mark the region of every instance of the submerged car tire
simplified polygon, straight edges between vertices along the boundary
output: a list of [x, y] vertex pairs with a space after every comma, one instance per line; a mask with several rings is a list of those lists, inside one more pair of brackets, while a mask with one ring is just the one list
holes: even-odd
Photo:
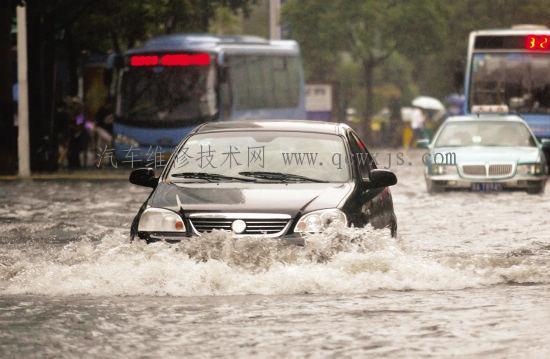
[[432, 194], [444, 192], [444, 187], [435, 185], [433, 180], [426, 179], [426, 184], [427, 192], [430, 194]]
[[537, 184], [536, 186], [528, 187], [527, 189], [527, 193], [530, 194], [534, 195], [539, 194], [543, 194], [545, 190], [545, 183], [540, 183], [542, 184]]

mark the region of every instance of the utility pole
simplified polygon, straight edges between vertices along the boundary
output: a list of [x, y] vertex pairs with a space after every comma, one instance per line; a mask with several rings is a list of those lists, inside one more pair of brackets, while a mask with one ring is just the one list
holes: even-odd
[[17, 22], [17, 55], [18, 101], [18, 171], [19, 177], [25, 178], [30, 176], [30, 152], [29, 127], [28, 83], [27, 42], [26, 8], [26, 4], [17, 6], [16, 12]]
[[281, 0], [269, 0], [269, 26], [270, 32], [269, 30], [271, 40], [281, 40], [280, 14]]

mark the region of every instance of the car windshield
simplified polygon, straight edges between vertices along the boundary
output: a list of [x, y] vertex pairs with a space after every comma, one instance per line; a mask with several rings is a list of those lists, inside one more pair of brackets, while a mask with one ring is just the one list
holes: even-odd
[[470, 121], [468, 122], [454, 122], [444, 125], [436, 141], [435, 147], [451, 147], [474, 146], [513, 146], [511, 147], [522, 146], [531, 147], [536, 146], [536, 142], [526, 126], [522, 123], [516, 122], [492, 121], [478, 121], [474, 122]]
[[506, 109], [520, 113], [545, 114], [550, 113], [550, 63], [550, 55], [545, 53], [475, 53], [472, 62], [471, 109], [475, 112], [475, 107], [482, 108], [486, 106], [502, 106]]
[[209, 118], [217, 113], [215, 86], [215, 72], [213, 66], [196, 66], [174, 67], [152, 66], [133, 67], [124, 72], [121, 87], [121, 116], [130, 122], [159, 122], [180, 121]]
[[327, 134], [296, 132], [251, 131], [246, 133], [240, 132], [228, 132], [197, 134], [188, 139], [178, 152], [173, 155], [173, 162], [168, 172], [168, 179], [174, 182], [185, 181], [212, 181], [249, 180], [275, 182], [347, 182], [350, 177], [344, 140], [340, 136]]

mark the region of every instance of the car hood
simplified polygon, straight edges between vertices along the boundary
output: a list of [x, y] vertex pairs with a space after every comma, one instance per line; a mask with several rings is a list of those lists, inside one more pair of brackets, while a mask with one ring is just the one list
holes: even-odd
[[218, 183], [172, 184], [160, 182], [147, 204], [153, 207], [168, 208], [177, 211], [181, 207], [185, 213], [209, 211], [266, 213], [282, 213], [294, 216], [299, 212], [306, 212], [326, 208], [336, 208], [350, 194], [354, 187], [354, 183], [291, 183], [287, 184], [249, 183]]
[[[541, 154], [538, 147], [491, 147], [476, 146], [472, 147], [461, 147], [457, 148], [453, 147], [441, 148], [435, 148], [432, 152], [432, 160], [437, 153], [440, 153], [444, 155], [448, 153], [454, 153], [456, 156], [456, 163], [460, 165], [470, 163], [535, 163], [541, 161]], [[440, 161], [443, 157], [439, 157]]]

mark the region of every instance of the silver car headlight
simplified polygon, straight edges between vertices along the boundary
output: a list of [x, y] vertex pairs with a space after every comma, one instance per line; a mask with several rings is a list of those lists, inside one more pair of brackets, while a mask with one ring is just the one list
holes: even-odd
[[142, 214], [139, 221], [138, 228], [138, 232], [186, 232], [186, 227], [181, 217], [176, 213], [167, 209], [157, 208], [147, 208]]
[[298, 233], [315, 233], [320, 232], [326, 228], [331, 225], [338, 225], [347, 226], [347, 218], [345, 213], [338, 209], [326, 209], [322, 210], [319, 210], [308, 213], [302, 216], [297, 223], [294, 231]]
[[456, 165], [455, 165], [432, 164], [432, 174], [437, 175], [454, 175], [458, 174]]
[[125, 145], [134, 147], [138, 147], [139, 146], [139, 142], [132, 138], [121, 134], [116, 135], [114, 142]]
[[542, 165], [539, 163], [535, 164], [521, 164], [517, 166], [517, 174], [520, 175], [538, 175], [542, 174]]

